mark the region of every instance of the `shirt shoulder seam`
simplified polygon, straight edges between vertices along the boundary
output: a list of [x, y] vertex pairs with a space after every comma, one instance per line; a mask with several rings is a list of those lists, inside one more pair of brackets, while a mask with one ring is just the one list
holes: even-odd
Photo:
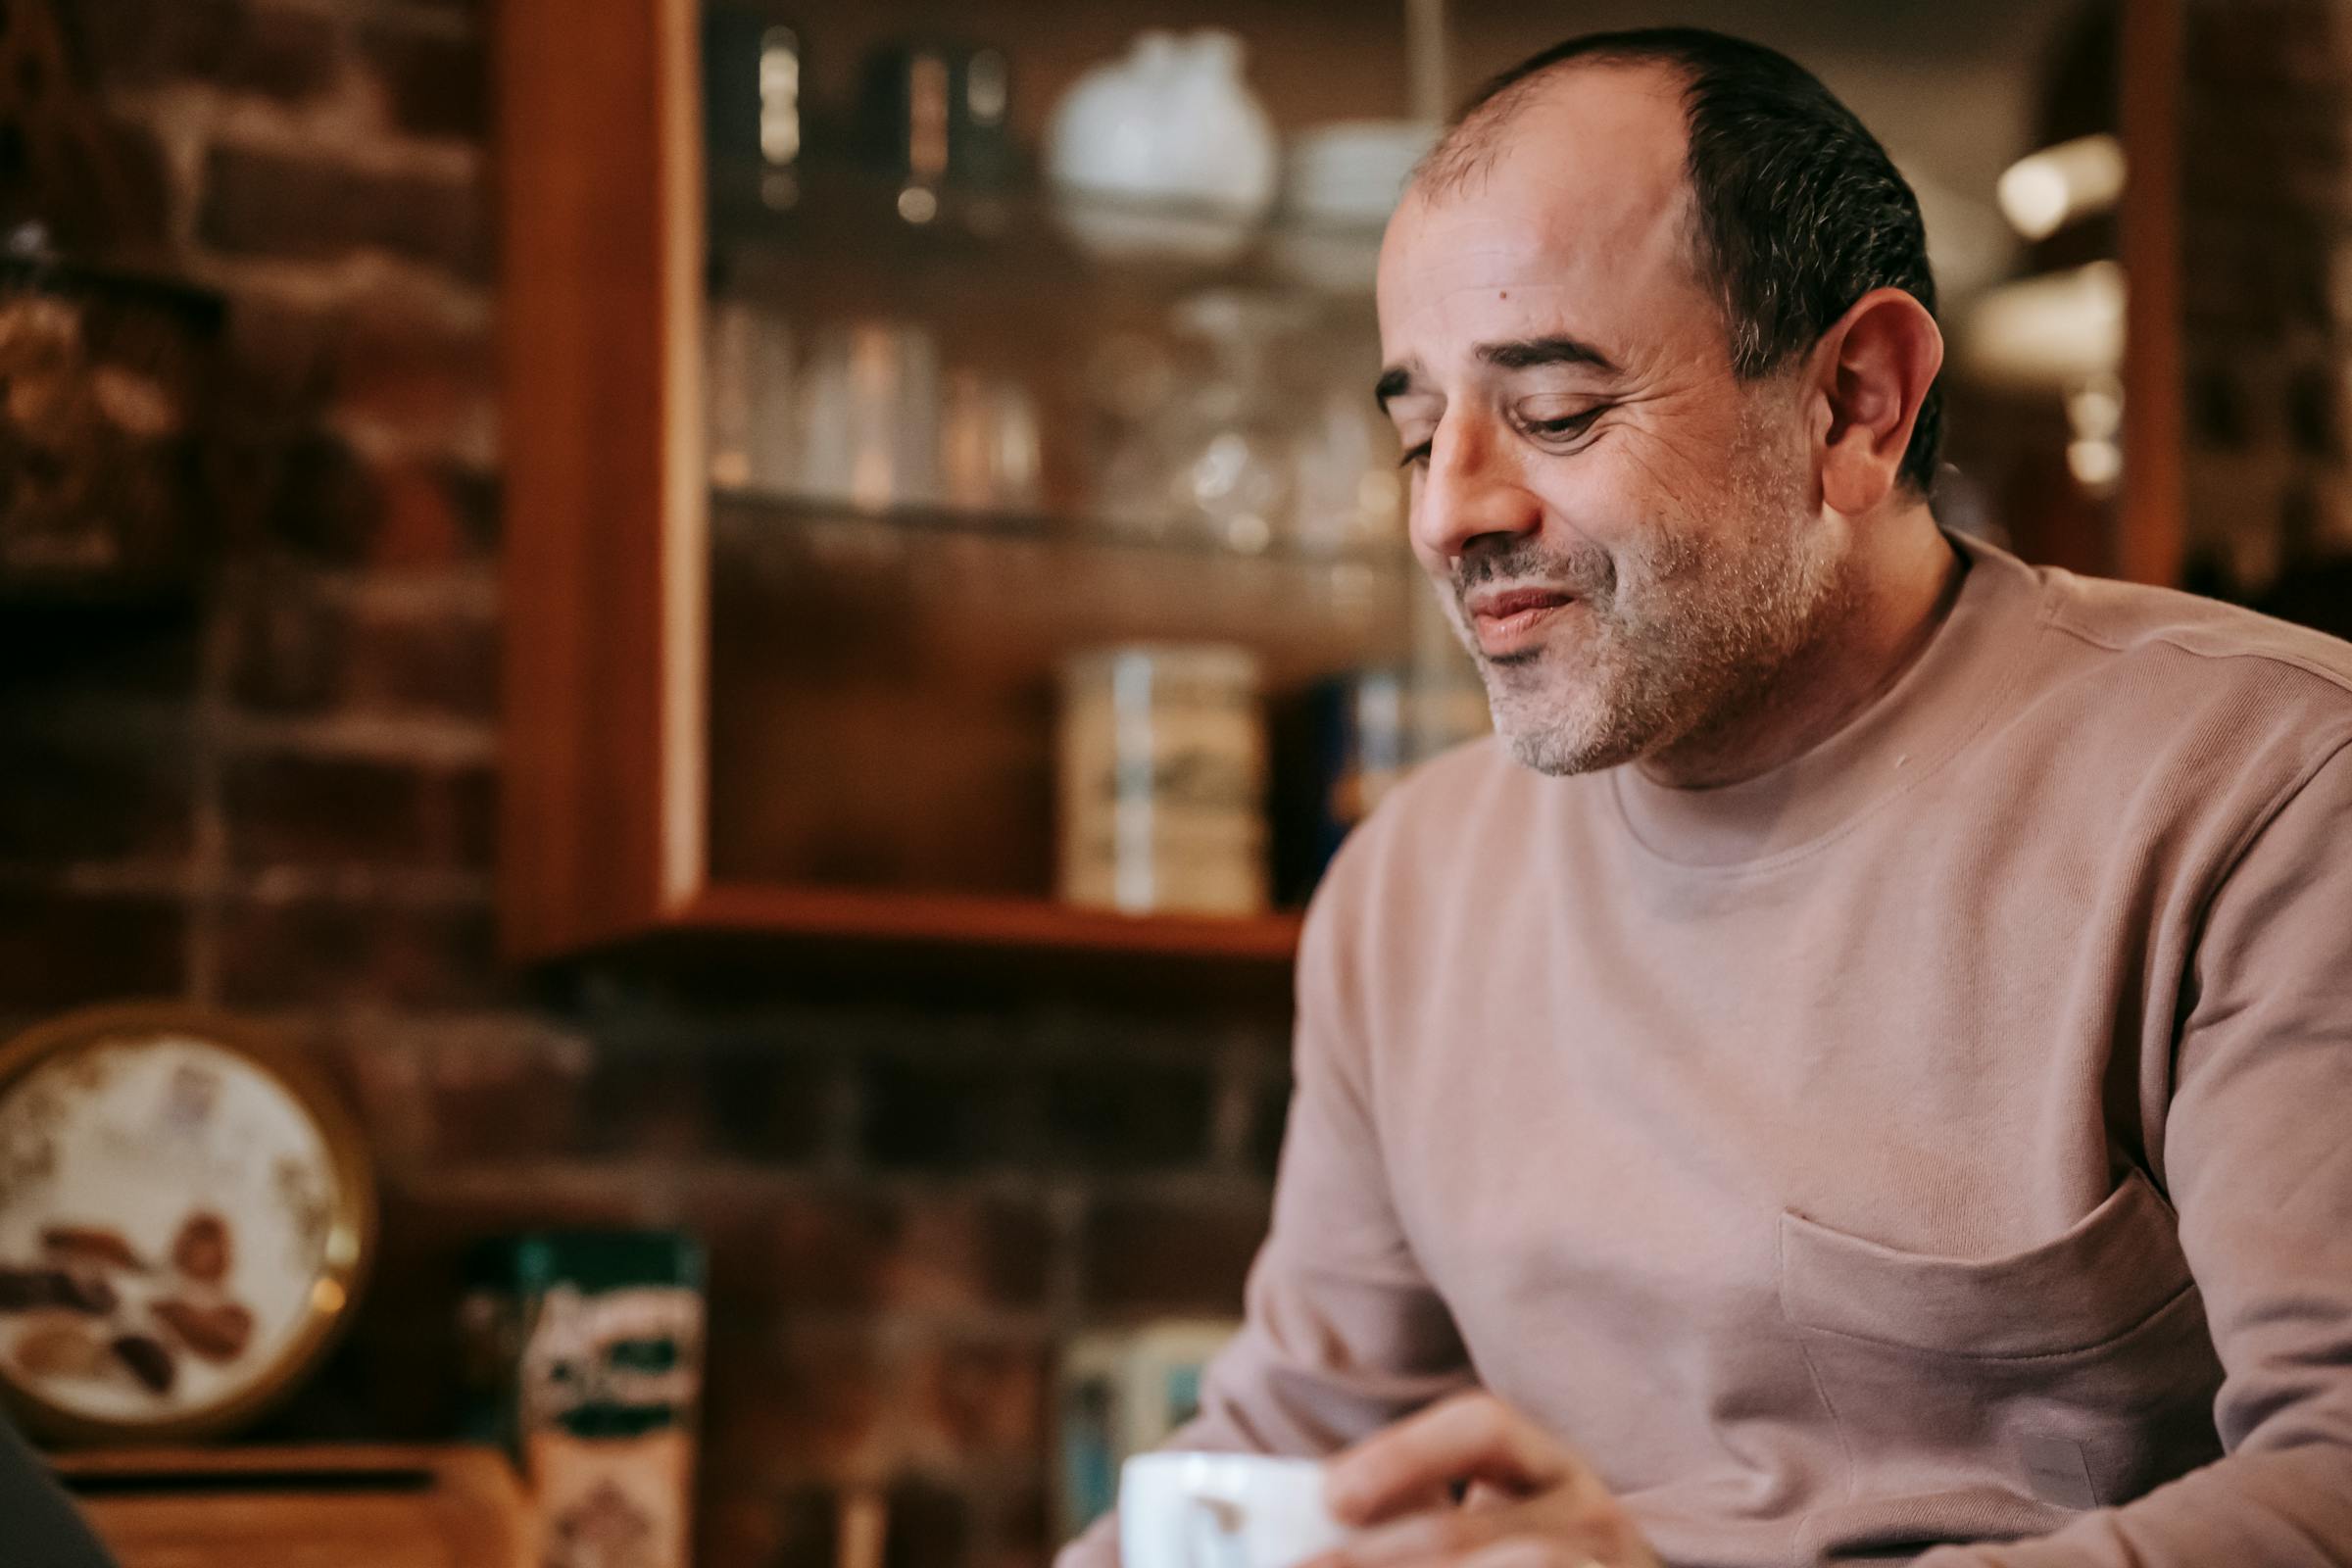
[[[2244, 826], [2215, 861], [2212, 876], [2197, 899], [2188, 961], [2192, 966], [2201, 953], [2212, 913], [2255, 847], [2277, 821], [2331, 764], [2352, 753], [2352, 726], [2342, 726], [2316, 747], [2310, 759], [2255, 811], [2249, 812]], [[2166, 1067], [2165, 1100], [2168, 1107], [2179, 1092], [2180, 1049], [2188, 1019], [2185, 1011], [2175, 1013], [2171, 1058]], [[2168, 1203], [2172, 1202], [2169, 1175], [2164, 1168], [2170, 1141], [2167, 1136], [2159, 1149], [2150, 1152], [2148, 1174]]]
[[2083, 644], [2118, 656], [2147, 642], [2159, 643], [2193, 659], [2209, 661], [2253, 660], [2297, 669], [2352, 697], [2352, 676], [2285, 650], [2263, 648], [2211, 649], [2194, 646], [2170, 630], [2155, 630], [2143, 637], [2130, 640], [2103, 636], [2064, 615], [2054, 596], [2042, 618], [2051, 628]]
[[[2259, 809], [2249, 813], [2246, 825], [2218, 859], [2211, 889], [2204, 902], [2206, 910], [2235, 875], [2252, 849], [2278, 819], [2335, 760], [2352, 753], [2352, 724], [2338, 728], [2313, 748], [2312, 755]], [[2202, 927], [2203, 910], [2198, 920]]]

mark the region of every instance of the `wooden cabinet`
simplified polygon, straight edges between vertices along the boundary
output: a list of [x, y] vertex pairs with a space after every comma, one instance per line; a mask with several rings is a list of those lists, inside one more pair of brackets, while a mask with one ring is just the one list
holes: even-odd
[[[1104, 522], [1093, 416], [1103, 356], [1165, 329], [1181, 303], [1220, 286], [1287, 304], [1292, 343], [1329, 363], [1365, 417], [1377, 364], [1368, 288], [1300, 285], [1264, 237], [1217, 259], [1104, 261], [1076, 239], [1031, 171], [976, 192], [947, 183], [935, 211], [909, 219], [905, 180], [858, 162], [841, 69], [884, 38], [878, 18], [807, 14], [810, 144], [786, 209], [742, 208], [704, 155], [700, 12], [692, 0], [639, 0], [594, 8], [512, 0], [500, 18], [505, 354], [507, 734], [502, 911], [506, 950], [522, 960], [709, 934], [788, 939], [795, 945], [1081, 957], [1099, 968], [1285, 970], [1298, 928], [1295, 906], [1241, 916], [1136, 915], [1068, 906], [1054, 898], [1055, 671], [1078, 650], [1115, 644], [1211, 641], [1250, 649], [1277, 702], [1323, 677], [1455, 657], [1396, 527], [1377, 539], [1217, 539]], [[755, 484], [714, 456], [709, 343], [730, 307], [788, 321], [804, 366], [843, 322], [908, 328], [948, 379], [1012, 389], [1036, 432], [1029, 491], [1010, 504], [936, 492], [830, 498], [763, 472]], [[1280, 122], [1402, 112], [1404, 18], [1370, 27], [1353, 8], [1251, 0], [1189, 18], [1231, 27], [1258, 49], [1250, 77]], [[1009, 59], [1015, 141], [1034, 150], [1051, 96], [1152, 17], [1146, 7], [987, 6], [956, 29], [1000, 45]], [[1315, 235], [1321, 263], [1368, 271], [1378, 228]]]

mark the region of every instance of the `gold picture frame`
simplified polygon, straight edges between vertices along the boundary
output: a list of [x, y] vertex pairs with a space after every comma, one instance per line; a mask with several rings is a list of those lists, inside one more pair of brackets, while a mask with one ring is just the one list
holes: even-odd
[[191, 1042], [222, 1053], [263, 1077], [296, 1106], [318, 1136], [333, 1185], [319, 1257], [292, 1329], [282, 1334], [275, 1351], [226, 1398], [148, 1420], [99, 1418], [48, 1398], [11, 1364], [0, 1359], [0, 1398], [29, 1434], [65, 1446], [186, 1443], [219, 1437], [246, 1425], [285, 1398], [326, 1354], [346, 1325], [368, 1278], [376, 1244], [376, 1188], [365, 1137], [342, 1098], [313, 1062], [265, 1026], [205, 1008], [173, 1004], [131, 1004], [82, 1009], [36, 1026], [0, 1046], [0, 1116], [34, 1075], [80, 1054], [103, 1049]]

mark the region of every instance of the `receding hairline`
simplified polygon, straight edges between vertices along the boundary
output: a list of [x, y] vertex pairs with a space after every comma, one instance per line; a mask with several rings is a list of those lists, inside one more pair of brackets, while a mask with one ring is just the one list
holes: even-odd
[[1459, 193], [1492, 172], [1509, 145], [1509, 131], [1541, 96], [1559, 87], [1569, 75], [1600, 72], [1653, 73], [1662, 76], [1683, 98], [1686, 136], [1689, 122], [1688, 97], [1697, 78], [1693, 70], [1681, 61], [1661, 54], [1627, 47], [1603, 48], [1549, 63], [1468, 106], [1415, 167], [1406, 186], [1407, 192], [1437, 199]]
[[1682, 261], [1689, 278], [1721, 314], [1729, 307], [1710, 258], [1695, 185], [1690, 165], [1690, 95], [1697, 83], [1697, 72], [1681, 60], [1630, 47], [1597, 49], [1547, 64], [1471, 103], [1416, 167], [1406, 184], [1405, 195], [1430, 205], [1467, 194], [1495, 169], [1511, 146], [1510, 129], [1546, 97], [1564, 89], [1571, 75], [1607, 73], [1653, 75], [1676, 95], [1685, 144], [1678, 159], [1672, 219], [1680, 232]]

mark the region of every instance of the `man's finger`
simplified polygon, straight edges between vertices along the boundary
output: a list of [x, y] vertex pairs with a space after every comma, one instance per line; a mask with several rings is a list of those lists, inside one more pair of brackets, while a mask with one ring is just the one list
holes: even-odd
[[1426, 1564], [1450, 1564], [1498, 1541], [1506, 1526], [1495, 1514], [1471, 1514], [1449, 1507], [1439, 1511], [1420, 1513], [1369, 1531], [1310, 1565], [1314, 1568], [1419, 1568]]
[[1599, 1561], [1598, 1551], [1608, 1532], [1599, 1522], [1561, 1517], [1550, 1509], [1532, 1504], [1476, 1514], [1456, 1509], [1418, 1515], [1368, 1532], [1326, 1556], [1315, 1559], [1307, 1568], [1505, 1568], [1524, 1559], [1533, 1568], [1577, 1568]]
[[1461, 1559], [1455, 1568], [1608, 1568], [1607, 1564], [1572, 1545], [1521, 1537], [1496, 1543]]
[[1327, 1484], [1327, 1500], [1342, 1522], [1360, 1528], [1380, 1524], [1425, 1505], [1432, 1494], [1477, 1481], [1518, 1495], [1561, 1485], [1576, 1472], [1576, 1462], [1565, 1449], [1491, 1395], [1471, 1394], [1456, 1396], [1369, 1439], [1332, 1462]]

